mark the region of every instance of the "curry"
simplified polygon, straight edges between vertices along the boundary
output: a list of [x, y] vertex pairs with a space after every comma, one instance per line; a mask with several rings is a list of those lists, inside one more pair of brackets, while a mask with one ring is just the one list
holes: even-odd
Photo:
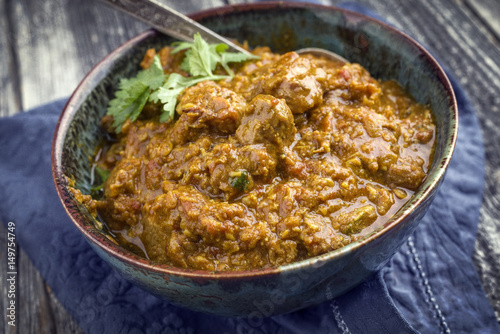
[[[138, 120], [125, 122], [118, 135], [113, 135], [113, 117], [105, 116], [101, 125], [111, 136], [96, 156], [96, 166], [111, 172], [103, 186], [103, 195], [100, 199], [79, 194], [80, 200], [99, 215], [119, 243], [157, 263], [209, 271], [246, 270], [284, 265], [331, 251], [349, 244], [381, 226], [408, 201], [425, 179], [432, 159], [435, 136], [435, 126], [431, 109], [414, 101], [395, 81], [382, 82], [371, 77], [367, 70], [357, 64], [342, 64], [309, 55], [299, 55], [293, 52], [279, 55], [262, 46], [252, 52], [261, 58], [230, 66], [235, 75], [229, 79], [201, 82], [184, 90], [178, 98], [173, 122], [160, 122], [161, 103], [148, 102]], [[167, 47], [158, 52], [164, 72], [186, 74], [181, 67], [180, 56]], [[149, 67], [156, 52], [149, 49], [141, 65], [145, 68]]]

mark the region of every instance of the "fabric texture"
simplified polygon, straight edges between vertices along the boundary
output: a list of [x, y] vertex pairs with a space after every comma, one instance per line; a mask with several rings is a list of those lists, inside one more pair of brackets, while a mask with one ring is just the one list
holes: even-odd
[[[65, 100], [56, 101], [27, 112], [0, 120], [0, 219], [6, 226], [8, 222], [15, 222], [17, 242], [28, 255], [56, 296], [83, 329], [89, 333], [411, 333], [419, 332], [426, 333], [500, 333], [500, 328], [482, 288], [472, 260], [484, 180], [484, 155], [480, 128], [473, 109], [462, 88], [452, 79], [460, 110], [459, 136], [454, 156], [442, 186], [434, 202], [416, 231], [381, 271], [353, 290], [335, 300], [289, 314], [267, 318], [244, 317], [236, 318], [212, 316], [177, 307], [147, 293], [124, 280], [96, 255], [67, 216], [57, 196], [51, 174], [50, 153], [54, 129]], [[364, 11], [365, 7], [349, 4], [347, 8]]]

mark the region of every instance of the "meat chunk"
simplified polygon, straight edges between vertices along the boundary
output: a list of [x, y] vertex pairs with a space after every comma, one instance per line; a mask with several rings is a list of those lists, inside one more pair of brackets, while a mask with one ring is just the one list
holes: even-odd
[[321, 82], [326, 79], [326, 72], [322, 69], [317, 67], [308, 59], [300, 56], [294, 52], [284, 54], [278, 61], [258, 70], [261, 80], [257, 85], [254, 92], [254, 96], [260, 94], [266, 94], [285, 99], [293, 114], [302, 113], [322, 103], [323, 91]]
[[240, 122], [240, 116], [246, 108], [246, 102], [241, 96], [230, 90], [219, 86], [212, 81], [205, 81], [186, 89], [181, 97], [176, 110], [181, 115], [176, 124], [182, 129], [201, 129], [208, 128], [220, 134], [229, 134], [234, 133]]
[[364, 205], [364, 206], [356, 208], [351, 211], [344, 211], [340, 213], [334, 217], [335, 223], [338, 223], [340, 226], [340, 231], [348, 235], [360, 233], [362, 230], [372, 224], [377, 218], [377, 213], [375, 208], [371, 205]]
[[389, 185], [403, 187], [412, 190], [416, 190], [422, 183], [426, 175], [423, 169], [424, 161], [420, 158], [415, 158], [407, 157], [399, 159], [397, 164], [391, 165], [386, 176], [387, 182]]
[[340, 90], [344, 94], [342, 94], [345, 99], [353, 101], [361, 101], [378, 97], [380, 94], [381, 90], [376, 80], [371, 77], [368, 71], [358, 64], [347, 64], [342, 67], [330, 69], [326, 72], [328, 78], [326, 86], [326, 90]]
[[140, 65], [143, 69], [147, 69], [148, 68], [152, 65], [154, 58], [154, 57], [156, 54], [156, 52], [154, 48], [151, 48], [147, 50], [143, 59]]
[[237, 193], [243, 189], [238, 189], [231, 182], [234, 177], [234, 173], [240, 171], [245, 171], [249, 175], [266, 179], [274, 175], [277, 163], [275, 158], [270, 155], [266, 147], [261, 144], [249, 145], [239, 148], [229, 144], [222, 144], [214, 147], [212, 151], [207, 154], [204, 162], [209, 175], [209, 182], [212, 192], [217, 193], [221, 190], [229, 197]]
[[334, 229], [329, 218], [314, 214], [309, 213], [304, 215], [304, 226], [301, 231], [300, 240], [302, 240], [304, 246], [310, 256], [321, 254], [341, 247], [351, 242], [350, 236], [340, 233]]
[[243, 144], [247, 144], [264, 143], [269, 142], [280, 145], [288, 145], [293, 141], [296, 130], [294, 123], [293, 115], [290, 109], [287, 105], [284, 100], [268, 95], [257, 95], [250, 103], [248, 108], [241, 121], [240, 125], [236, 131], [236, 138]]

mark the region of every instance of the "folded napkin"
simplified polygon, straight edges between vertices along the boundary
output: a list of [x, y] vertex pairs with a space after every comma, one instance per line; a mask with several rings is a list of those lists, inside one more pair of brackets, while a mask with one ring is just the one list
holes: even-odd
[[15, 222], [17, 242], [27, 254], [61, 303], [87, 333], [350, 333], [448, 333], [500, 333], [500, 328], [489, 303], [484, 294], [471, 257], [473, 251], [484, 182], [484, 158], [481, 133], [474, 111], [462, 88], [452, 79], [459, 105], [460, 115], [460, 128], [457, 146], [448, 172], [434, 203], [415, 232], [386, 266], [381, 271], [353, 290], [335, 300], [289, 314], [261, 319], [220, 317], [195, 312], [172, 305], [136, 287], [123, 279], [96, 255], [67, 216], [57, 196], [51, 175], [50, 156], [52, 138], [56, 123], [65, 101], [57, 101], [11, 117], [0, 119], [0, 219], [6, 226], [8, 222]]

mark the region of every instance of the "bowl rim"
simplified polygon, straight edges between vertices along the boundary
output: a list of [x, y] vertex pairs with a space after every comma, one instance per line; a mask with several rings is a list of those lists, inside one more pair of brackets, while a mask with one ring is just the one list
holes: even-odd
[[447, 138], [445, 154], [439, 163], [435, 162], [437, 170], [431, 182], [416, 192], [420, 195], [417, 199], [412, 198], [404, 207], [404, 212], [400, 214], [396, 218], [392, 217], [378, 228], [360, 239], [338, 249], [316, 256], [277, 267], [264, 268], [241, 271], [232, 271], [214, 272], [194, 269], [182, 268], [164, 264], [155, 264], [149, 260], [133, 253], [114, 243], [94, 227], [85, 225], [79, 220], [80, 214], [73, 208], [66, 205], [74, 200], [68, 189], [68, 183], [63, 172], [62, 157], [62, 150], [70, 122], [84, 100], [89, 87], [93, 88], [95, 83], [99, 83], [107, 74], [107, 70], [111, 68], [117, 55], [132, 49], [144, 40], [161, 34], [152, 28], [128, 40], [108, 54], [89, 71], [78, 85], [66, 103], [58, 120], [53, 138], [51, 154], [51, 168], [56, 190], [65, 210], [73, 223], [90, 242], [120, 261], [149, 272], [154, 272], [167, 276], [180, 276], [193, 279], [228, 280], [235, 278], [255, 279], [302, 269], [321, 266], [335, 259], [345, 256], [378, 239], [383, 239], [389, 231], [400, 225], [405, 217], [429, 197], [441, 182], [451, 159], [457, 139], [458, 131], [458, 108], [453, 88], [442, 67], [432, 55], [419, 43], [405, 33], [386, 23], [369, 16], [350, 10], [333, 6], [308, 3], [273, 1], [267, 2], [249, 3], [230, 5], [203, 10], [188, 16], [197, 21], [207, 18], [230, 14], [279, 8], [294, 9], [312, 8], [317, 10], [340, 11], [343, 15], [358, 18], [376, 23], [406, 40], [415, 47], [423, 54], [433, 69], [447, 93], [449, 99], [448, 106], [452, 115], [449, 127], [450, 134]]

